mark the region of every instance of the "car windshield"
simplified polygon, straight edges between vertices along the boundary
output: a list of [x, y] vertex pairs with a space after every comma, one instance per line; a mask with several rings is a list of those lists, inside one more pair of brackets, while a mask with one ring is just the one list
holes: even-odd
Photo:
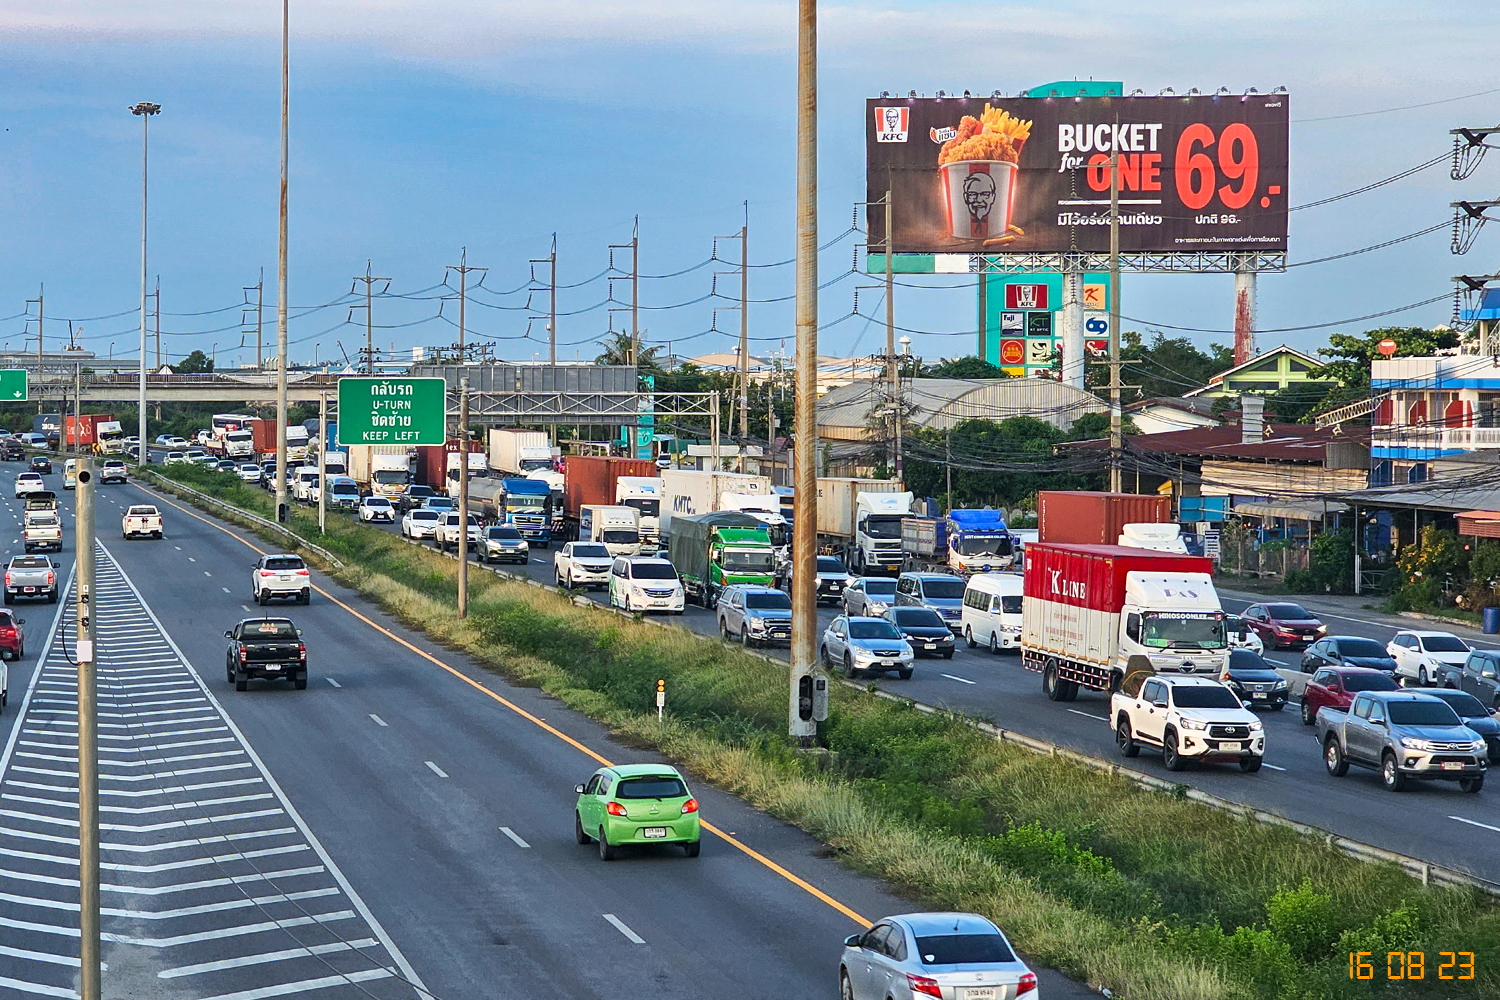
[[896, 589], [897, 581], [889, 578], [866, 578], [864, 582], [864, 589], [867, 595], [874, 597], [893, 597]]
[[1470, 648], [1463, 641], [1455, 636], [1424, 636], [1421, 643], [1427, 652], [1466, 652]]
[[1442, 700], [1408, 700], [1392, 701], [1387, 704], [1388, 716], [1390, 724], [1400, 726], [1459, 726], [1461, 722], [1455, 710]]
[[750, 609], [768, 609], [791, 610], [790, 596], [781, 592], [768, 593], [751, 593], [746, 595], [746, 607]]
[[283, 571], [304, 569], [304, 563], [300, 557], [272, 557], [265, 560], [264, 567], [269, 570], [278, 570]]
[[1172, 699], [1175, 706], [1179, 708], [1242, 708], [1241, 701], [1227, 688], [1216, 685], [1186, 685], [1172, 687]]
[[358, 496], [358, 487], [354, 484], [345, 484], [337, 483], [332, 486], [331, 493]]
[[896, 610], [892, 613], [896, 624], [902, 627], [935, 627], [948, 628], [943, 620], [935, 611], [925, 608], [903, 608]]
[[1314, 620], [1315, 616], [1308, 612], [1300, 606], [1295, 604], [1272, 604], [1267, 606], [1267, 610], [1270, 617], [1275, 620], [1285, 621], [1308, 620]]
[[31, 517], [30, 522], [33, 526], [51, 526], [57, 524], [57, 518], [51, 514], [36, 514]]
[[621, 504], [638, 510], [643, 517], [659, 517], [659, 499], [629, 498], [621, 501]]
[[724, 549], [721, 563], [726, 571], [737, 572], [756, 572], [769, 573], [773, 568], [773, 553], [768, 550]]
[[635, 543], [639, 540], [638, 532], [633, 529], [607, 529], [602, 532], [602, 539], [603, 543], [623, 544], [627, 545]]
[[1351, 692], [1396, 690], [1399, 686], [1392, 678], [1385, 674], [1372, 672], [1373, 673], [1347, 673], [1342, 676], [1344, 690]]
[[429, 509], [438, 510], [445, 510], [454, 508], [454, 504], [451, 499], [442, 497], [431, 497], [426, 500], [426, 505]]
[[601, 559], [608, 558], [609, 554], [606, 548], [600, 544], [578, 544], [573, 547], [572, 553], [575, 558], [597, 558]]
[[261, 471], [261, 467], [253, 464], [244, 464], [239, 466], [239, 471], [243, 472], [258, 473]]
[[856, 639], [900, 639], [901, 635], [897, 628], [891, 623], [883, 621], [854, 621], [849, 624], [850, 637]]
[[1147, 615], [1143, 623], [1141, 641], [1144, 646], [1155, 648], [1194, 649], [1220, 649], [1226, 646], [1225, 632], [1222, 621], [1216, 617], [1198, 617], [1159, 615]]
[[1001, 536], [995, 537], [964, 537], [957, 542], [956, 547], [959, 554], [967, 556], [978, 556], [983, 555], [1006, 556], [1012, 554], [1012, 546], [1009, 538]]
[[1364, 639], [1339, 639], [1337, 649], [1344, 656], [1381, 658], [1386, 659], [1389, 655], [1384, 646], [1374, 640]]
[[963, 580], [956, 578], [937, 578], [924, 580], [922, 585], [924, 596], [929, 599], [962, 599], [966, 584]]
[[1003, 595], [1000, 600], [1000, 609], [1002, 614], [1022, 614], [1022, 595]]
[[390, 502], [386, 499], [382, 497], [367, 497], [364, 502], [365, 506], [371, 508], [387, 508], [391, 506]]
[[429, 487], [421, 486], [412, 486], [408, 492], [408, 496], [413, 499], [424, 499], [432, 497], [436, 495], [434, 491]]
[[411, 512], [408, 516], [415, 521], [434, 521], [439, 518], [439, 514], [436, 510], [426, 509]]
[[14, 557], [10, 564], [13, 568], [30, 569], [51, 568], [51, 564], [49, 560], [44, 557], [30, 556]]
[[688, 793], [683, 782], [675, 776], [650, 776], [644, 777], [622, 779], [615, 788], [614, 795], [615, 799], [661, 799], [685, 797]]
[[1230, 652], [1229, 666], [1231, 670], [1240, 671], [1267, 671], [1272, 669], [1266, 661], [1252, 650], [1246, 649], [1238, 649]]
[[242, 623], [240, 630], [240, 636], [247, 639], [268, 638], [295, 638], [297, 634], [294, 624], [288, 620], [262, 620]]
[[1438, 697], [1452, 707], [1459, 716], [1466, 719], [1471, 718], [1488, 718], [1490, 714], [1476, 698], [1466, 693], [1449, 691], [1441, 693], [1434, 693], [1433, 697]]
[[1004, 938], [997, 934], [947, 934], [934, 936], [916, 937], [917, 949], [925, 966], [1014, 962], [1015, 958]]
[[847, 575], [847, 570], [843, 563], [837, 557], [831, 557], [821, 556], [817, 558], [817, 573], [834, 573], [842, 575]]
[[378, 470], [373, 473], [373, 479], [376, 483], [388, 485], [405, 483], [407, 479], [407, 473], [403, 470]]
[[521, 536], [518, 530], [512, 527], [495, 526], [488, 529], [487, 537], [491, 539], [516, 541], [514, 540], [520, 540]]
[[901, 518], [878, 518], [870, 517], [864, 523], [865, 533], [870, 537], [876, 539], [901, 539]]
[[632, 579], [646, 579], [677, 580], [676, 571], [670, 563], [662, 562], [644, 562], [633, 564], [631, 570]]

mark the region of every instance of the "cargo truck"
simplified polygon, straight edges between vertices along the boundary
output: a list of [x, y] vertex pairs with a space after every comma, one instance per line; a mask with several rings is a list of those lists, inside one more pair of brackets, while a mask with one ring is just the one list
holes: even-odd
[[1171, 521], [1171, 499], [1163, 496], [1081, 491], [1041, 491], [1038, 495], [1038, 526], [1040, 541], [1068, 544], [1117, 545], [1125, 524], [1164, 523]]
[[[456, 496], [458, 490], [459, 470], [463, 461], [458, 450], [449, 450], [445, 460], [446, 468], [447, 488], [450, 495]], [[467, 456], [468, 477], [472, 480], [490, 478], [490, 468], [484, 454], [479, 451], [470, 451]]]
[[946, 572], [948, 568], [948, 524], [946, 519], [912, 515], [904, 518], [901, 525], [902, 559], [903, 570], [907, 572]]
[[64, 419], [64, 429], [63, 444], [72, 449], [82, 449], [92, 451], [98, 439], [97, 430], [100, 425], [109, 424], [119, 425], [112, 414], [84, 414], [76, 417], [70, 413]]
[[548, 486], [551, 500], [551, 528], [553, 537], [562, 538], [565, 525], [564, 504], [564, 475], [560, 472], [549, 469], [532, 471], [525, 478], [546, 482]]
[[251, 418], [246, 424], [252, 435], [252, 449], [255, 454], [261, 456], [274, 456], [277, 445], [277, 421], [273, 418]]
[[1228, 651], [1225, 616], [1211, 579], [1212, 560], [1202, 557], [1107, 545], [1078, 545], [1038, 542], [1026, 547], [1021, 648], [1023, 666], [1043, 675], [1043, 690], [1052, 701], [1074, 701], [1080, 687], [1113, 693], [1122, 685], [1131, 657], [1146, 657], [1157, 674], [1198, 674], [1217, 677], [1228, 667]]
[[353, 445], [348, 448], [349, 474], [359, 485], [362, 491], [385, 497], [394, 503], [406, 493], [411, 481], [407, 447], [402, 445]]
[[494, 428], [488, 433], [488, 467], [506, 475], [522, 477], [533, 471], [553, 468], [551, 449], [547, 434], [541, 431]]
[[549, 549], [552, 537], [551, 490], [545, 481], [523, 478], [507, 478], [499, 481], [500, 490], [493, 494], [493, 503], [497, 521], [515, 527], [527, 541]]
[[[619, 457], [571, 455], [566, 460], [563, 473], [563, 538], [577, 538], [579, 514], [583, 506], [623, 504], [629, 506], [638, 505], [623, 498], [633, 492], [628, 489], [622, 494], [619, 484], [621, 479], [655, 479], [658, 471], [653, 461]], [[659, 493], [658, 487], [657, 510], [652, 512], [657, 518], [657, 530], [654, 537], [660, 538]], [[647, 504], [641, 503], [644, 530]]]
[[951, 570], [965, 576], [978, 572], [989, 572], [1008, 569], [1015, 565], [1014, 544], [1006, 525], [1002, 511], [986, 509], [958, 509], [949, 511], [946, 520], [947, 566]]
[[720, 511], [693, 515], [679, 515], [671, 520], [667, 530], [668, 554], [681, 579], [687, 599], [696, 599], [705, 609], [714, 607], [722, 590], [733, 583], [772, 586], [775, 556], [764, 526], [753, 516], [737, 511]]
[[724, 509], [720, 499], [726, 494], [751, 494], [772, 495], [770, 477], [726, 472], [669, 469], [659, 471], [662, 484], [660, 510], [661, 531], [668, 532], [673, 517], [708, 513]]
[[789, 543], [789, 528], [787, 520], [781, 511], [781, 498], [774, 493], [744, 493], [735, 492], [721, 494], [719, 502], [719, 510], [739, 510], [752, 515], [765, 526], [772, 545], [778, 549], [785, 549]]
[[854, 574], [899, 573], [903, 564], [901, 521], [911, 514], [913, 494], [905, 491], [901, 481], [851, 478], [824, 478], [818, 478], [817, 519], [819, 548], [840, 556]]
[[586, 505], [580, 512], [580, 541], [602, 543], [612, 556], [632, 556], [641, 554], [640, 512], [633, 507], [614, 505]]
[[95, 428], [95, 435], [94, 452], [98, 455], [109, 455], [122, 454], [125, 446], [125, 435], [120, 421], [110, 420], [98, 423]]
[[615, 504], [633, 508], [639, 512], [639, 528], [642, 552], [655, 552], [660, 546], [660, 498], [661, 480], [654, 476], [620, 476], [615, 483]]
[[309, 442], [309, 434], [306, 428], [300, 425], [289, 425], [286, 430], [286, 456], [289, 462], [302, 462], [308, 456]]

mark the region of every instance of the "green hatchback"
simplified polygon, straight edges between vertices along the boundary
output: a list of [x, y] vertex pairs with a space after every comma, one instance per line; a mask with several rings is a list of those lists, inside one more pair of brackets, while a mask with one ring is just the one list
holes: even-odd
[[698, 857], [700, 849], [700, 827], [699, 806], [679, 772], [670, 766], [659, 764], [636, 764], [601, 768], [587, 782], [576, 786], [575, 835], [579, 845], [597, 841], [601, 860], [613, 860], [619, 847], [629, 844], [676, 843], [683, 845], [688, 858]]

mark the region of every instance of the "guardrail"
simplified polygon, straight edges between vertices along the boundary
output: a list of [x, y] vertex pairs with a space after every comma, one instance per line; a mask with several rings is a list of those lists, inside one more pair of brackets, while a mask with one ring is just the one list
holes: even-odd
[[310, 542], [306, 538], [282, 525], [259, 516], [202, 492], [163, 476], [153, 470], [145, 469], [136, 474], [150, 477], [160, 488], [183, 495], [197, 503], [221, 509], [260, 528], [278, 533], [336, 568], [343, 568], [343, 563], [329, 551]]

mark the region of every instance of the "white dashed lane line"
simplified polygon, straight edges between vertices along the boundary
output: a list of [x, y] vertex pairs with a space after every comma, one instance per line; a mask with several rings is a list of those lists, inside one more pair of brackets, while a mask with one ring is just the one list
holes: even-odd
[[637, 934], [621, 920], [613, 914], [605, 913], [602, 917], [616, 928], [623, 935], [634, 944], [643, 945], [647, 942]]
[[521, 848], [528, 848], [531, 846], [527, 842], [508, 827], [502, 826], [499, 829], [503, 834]]
[[[388, 727], [388, 724], [378, 715], [372, 713], [368, 715], [376, 725], [383, 728]], [[430, 763], [429, 761], [429, 766], [433, 766]]]
[[939, 676], [962, 683], [972, 685], [978, 683], [969, 679], [947, 673], [943, 673]]
[[1069, 708], [1065, 711], [1075, 714], [1108, 723], [1109, 719], [1105, 717], [1086, 712], [1081, 710]]
[[1500, 826], [1497, 826], [1476, 821], [1455, 815], [1451, 815], [1447, 818], [1458, 822], [1495, 832], [1500, 833]]
[[439, 777], [446, 779], [450, 776], [435, 763], [431, 761], [424, 761], [425, 765]]
[[1278, 771], [1286, 772], [1287, 768], [1268, 763], [1263, 762], [1262, 766]]
[[337, 680], [331, 677], [324, 677], [328, 684], [335, 688], [341, 688], [342, 686]]

